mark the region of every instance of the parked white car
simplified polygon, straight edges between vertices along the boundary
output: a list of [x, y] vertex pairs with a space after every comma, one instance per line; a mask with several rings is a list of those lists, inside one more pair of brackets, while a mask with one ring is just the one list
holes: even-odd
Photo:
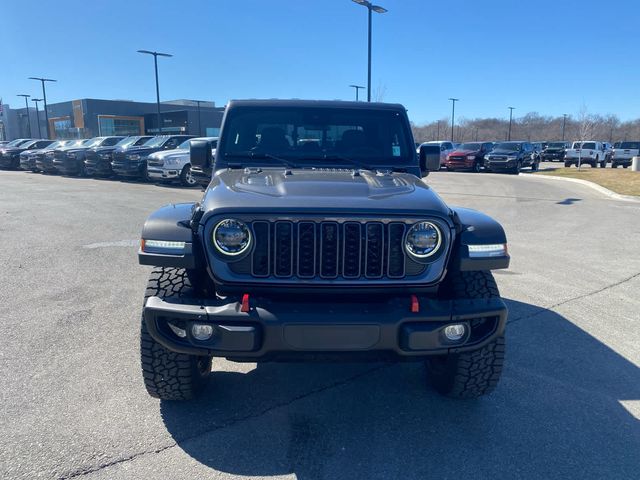
[[571, 148], [566, 150], [564, 161], [564, 166], [569, 167], [572, 165], [587, 164], [594, 168], [598, 166], [604, 168], [611, 154], [611, 150], [607, 148], [606, 142], [594, 141], [577, 141], [572, 144]]
[[148, 159], [147, 170], [149, 179], [161, 181], [178, 181], [184, 186], [191, 187], [197, 184], [191, 173], [190, 154], [190, 140], [204, 140], [217, 142], [217, 137], [199, 137], [186, 140], [175, 149], [167, 151], [162, 151], [151, 154]]
[[624, 141], [622, 142], [618, 142], [614, 145], [611, 168], [616, 168], [620, 165], [626, 168], [630, 166], [632, 162], [632, 158], [635, 156], [640, 156], [640, 141]]

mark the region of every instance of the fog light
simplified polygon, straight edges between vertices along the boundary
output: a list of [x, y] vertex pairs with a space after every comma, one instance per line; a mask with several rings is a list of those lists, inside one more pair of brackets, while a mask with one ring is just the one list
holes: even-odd
[[168, 321], [168, 325], [175, 335], [181, 338], [185, 338], [187, 334], [185, 329], [179, 327]]
[[191, 330], [192, 336], [196, 339], [202, 341], [210, 339], [214, 332], [213, 326], [204, 324], [196, 324], [198, 323], [192, 325]]
[[466, 328], [464, 324], [454, 324], [444, 327], [444, 334], [447, 339], [451, 341], [458, 341], [463, 338], [466, 332]]

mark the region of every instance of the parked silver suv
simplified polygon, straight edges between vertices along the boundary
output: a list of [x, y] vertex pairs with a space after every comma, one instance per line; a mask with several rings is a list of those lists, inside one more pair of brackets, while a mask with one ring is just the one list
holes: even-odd
[[196, 181], [191, 174], [190, 151], [190, 144], [191, 140], [204, 140], [213, 142], [215, 147], [218, 137], [199, 137], [186, 140], [174, 150], [156, 152], [149, 156], [147, 164], [147, 171], [149, 179], [161, 181], [178, 181], [184, 186], [192, 187], [196, 185]]

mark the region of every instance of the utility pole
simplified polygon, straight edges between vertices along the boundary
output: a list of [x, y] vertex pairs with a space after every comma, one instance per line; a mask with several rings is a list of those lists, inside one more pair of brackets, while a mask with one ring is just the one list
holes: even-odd
[[159, 81], [158, 76], [157, 56], [168, 57], [172, 57], [173, 55], [154, 51], [142, 50], [138, 50], [138, 53], [152, 55], [154, 58], [155, 80], [156, 86], [157, 108], [158, 133], [162, 135], [162, 128], [160, 108]]
[[565, 133], [566, 119], [568, 115], [567, 114], [563, 114], [563, 118], [562, 133], [562, 141], [565, 141]]
[[44, 107], [46, 126], [47, 135], [47, 139], [51, 139], [49, 121], [48, 116], [47, 99], [46, 95], [45, 82], [57, 82], [57, 80], [45, 78], [37, 77], [29, 77], [29, 79], [40, 81], [42, 85], [43, 97]]
[[39, 115], [38, 102], [42, 101], [42, 99], [32, 98], [32, 101], [35, 103], [36, 115], [38, 130], [38, 138], [42, 138], [41, 133], [41, 128], [39, 119]]
[[366, 87], [353, 84], [348, 86], [355, 89], [355, 101], [359, 101], [359, 90], [362, 89], [366, 89], [364, 88]]
[[28, 138], [32, 138], [32, 131], [31, 127], [30, 114], [28, 104], [28, 98], [30, 98], [30, 95], [24, 94], [20, 94], [16, 95], [19, 96], [24, 97], [25, 103], [26, 112], [28, 123], [27, 122], [28, 130]]
[[511, 139], [512, 121], [512, 113], [515, 108], [516, 107], [508, 107], [510, 111], [509, 127], [508, 132], [508, 141], [512, 140]]
[[450, 101], [452, 101], [452, 110], [451, 131], [451, 142], [454, 142], [454, 135], [455, 115], [455, 103], [460, 100], [457, 98], [449, 98]]
[[371, 100], [371, 74], [372, 52], [372, 12], [381, 13], [385, 13], [388, 11], [386, 9], [378, 5], [374, 5], [367, 0], [353, 0], [354, 2], [367, 8], [368, 10], [368, 69], [367, 92], [367, 101], [370, 102]]

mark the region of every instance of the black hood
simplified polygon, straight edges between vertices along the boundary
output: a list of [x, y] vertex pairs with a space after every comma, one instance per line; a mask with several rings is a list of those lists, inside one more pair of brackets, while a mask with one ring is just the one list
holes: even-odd
[[124, 149], [120, 148], [117, 150], [126, 152], [128, 154], [136, 154], [143, 155], [150, 154], [163, 149], [162, 147], [153, 147], [137, 146], [135, 147], [131, 147]]
[[499, 155], [517, 155], [521, 153], [521, 152], [517, 150], [505, 149], [494, 149], [494, 150], [490, 152], [490, 155], [498, 154]]
[[94, 147], [87, 149], [87, 150], [98, 154], [112, 151], [116, 149], [116, 148], [115, 144], [111, 146], [102, 146]]
[[301, 212], [312, 213], [349, 212], [381, 214], [406, 213], [447, 216], [450, 210], [433, 190], [414, 175], [403, 173], [379, 174], [364, 171], [357, 175], [348, 170], [292, 170], [286, 173], [283, 168], [266, 168], [256, 173], [248, 173], [241, 169], [227, 170], [217, 172], [205, 194], [203, 204], [206, 214], [232, 211]]

